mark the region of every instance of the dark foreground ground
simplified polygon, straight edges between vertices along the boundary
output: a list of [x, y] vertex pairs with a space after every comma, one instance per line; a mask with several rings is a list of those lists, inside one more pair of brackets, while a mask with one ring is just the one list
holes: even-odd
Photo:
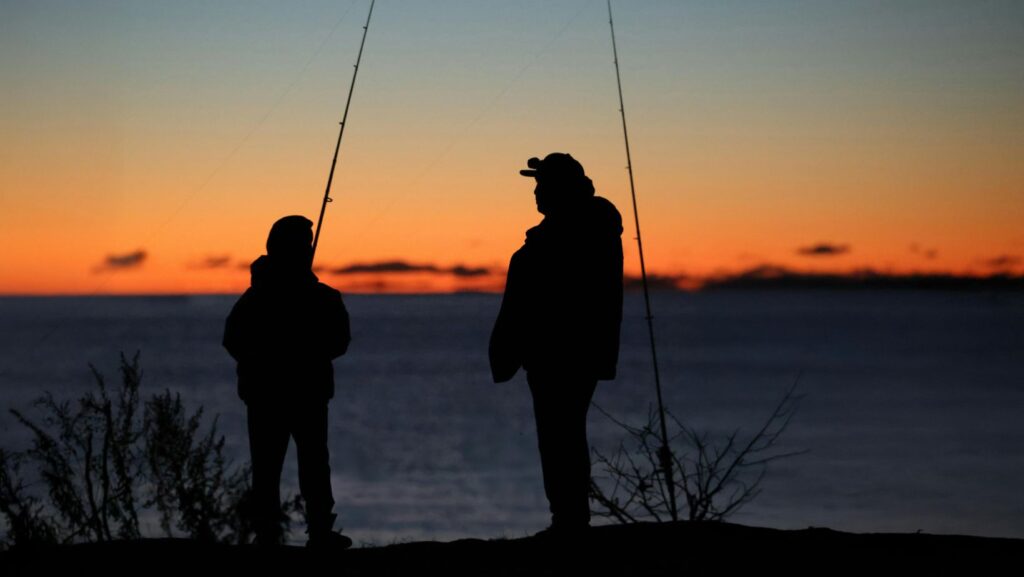
[[792, 531], [719, 524], [672, 523], [598, 527], [577, 543], [531, 537], [505, 540], [462, 540], [451, 542], [420, 542], [342, 551], [312, 551], [299, 547], [262, 548], [204, 544], [188, 540], [162, 539], [68, 546], [30, 551], [14, 550], [0, 553], [0, 576], [20, 575], [173, 575], [191, 577], [202, 575], [530, 575], [682, 575], [697, 572], [733, 574], [738, 570], [792, 574], [842, 574], [852, 571], [885, 574], [992, 574], [1019, 571], [1024, 560], [1024, 540], [919, 534], [854, 534], [814, 528]]

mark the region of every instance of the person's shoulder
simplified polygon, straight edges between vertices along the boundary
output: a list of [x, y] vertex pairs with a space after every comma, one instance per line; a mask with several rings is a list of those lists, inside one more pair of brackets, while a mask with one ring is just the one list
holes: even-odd
[[617, 234], [621, 234], [622, 230], [622, 217], [618, 210], [612, 202], [603, 197], [596, 196], [591, 199], [590, 210], [594, 223], [601, 227]]
[[600, 196], [594, 196], [591, 200], [591, 210], [596, 213], [601, 213], [610, 216], [614, 215], [617, 218], [621, 219], [620, 213], [615, 205], [609, 200]]
[[249, 287], [239, 296], [232, 308], [230, 316], [237, 316], [242, 313], [251, 308], [256, 299], [256, 293], [252, 287]]
[[322, 282], [319, 281], [314, 284], [313, 289], [315, 297], [324, 300], [341, 300], [342, 296], [340, 291]]
[[524, 242], [528, 242], [544, 235], [550, 226], [549, 222], [546, 218], [538, 224], [528, 229], [525, 234]]
[[547, 251], [552, 242], [557, 236], [557, 231], [554, 230], [549, 219], [545, 218], [541, 223], [528, 229], [526, 232], [523, 244], [513, 255], [513, 260], [518, 256], [519, 260], [526, 259], [535, 254], [542, 254]]
[[273, 272], [272, 263], [267, 255], [261, 255], [250, 264], [250, 288], [261, 287], [267, 285]]

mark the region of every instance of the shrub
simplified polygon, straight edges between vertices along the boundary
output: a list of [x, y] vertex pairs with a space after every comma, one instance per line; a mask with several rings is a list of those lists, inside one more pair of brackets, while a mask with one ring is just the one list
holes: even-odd
[[668, 441], [668, 457], [672, 470], [671, 483], [666, 475], [662, 457], [664, 453], [656, 413], [650, 412], [646, 423], [638, 427], [628, 425], [616, 419], [598, 406], [598, 410], [627, 432], [628, 443], [622, 443], [615, 454], [607, 456], [596, 450], [594, 461], [601, 471], [591, 479], [591, 500], [595, 505], [592, 514], [622, 523], [687, 519], [693, 521], [719, 521], [734, 513], [758, 495], [769, 464], [804, 452], [779, 452], [775, 446], [796, 412], [800, 398], [795, 393], [795, 383], [781, 399], [767, 419], [754, 434], [744, 438], [739, 430], [717, 439], [686, 426], [670, 412], [665, 411], [674, 432]]
[[[137, 353], [130, 361], [122, 354], [120, 363], [121, 385], [112, 391], [101, 373], [90, 366], [96, 386], [74, 402], [56, 400], [49, 392], [34, 402], [37, 419], [19, 410], [10, 411], [32, 434], [31, 447], [23, 452], [0, 451], [0, 512], [7, 521], [6, 541], [13, 544], [91, 542], [140, 538], [140, 511], [158, 515], [160, 527], [166, 536], [182, 536], [209, 541], [247, 542], [253, 532], [242, 511], [250, 488], [248, 466], [232, 467], [224, 455], [224, 437], [218, 434], [216, 419], [203, 431], [201, 408], [189, 415], [179, 395], [166, 390], [140, 404], [139, 391], [142, 376]], [[32, 490], [45, 490], [45, 500]], [[26, 472], [32, 482], [23, 480]]]

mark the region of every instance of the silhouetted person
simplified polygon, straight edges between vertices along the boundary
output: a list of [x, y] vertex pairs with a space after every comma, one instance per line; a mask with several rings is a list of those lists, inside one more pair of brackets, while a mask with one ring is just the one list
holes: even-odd
[[294, 438], [297, 453], [300, 488], [306, 508], [310, 546], [326, 545], [343, 548], [351, 545], [351, 539], [333, 531], [334, 518], [328, 447], [328, 401], [334, 396], [333, 359], [345, 353], [350, 341], [349, 317], [339, 292], [320, 282], [312, 271], [312, 222], [301, 216], [287, 216], [275, 222], [268, 236], [266, 253], [251, 264], [251, 286], [238, 300], [227, 319], [223, 344], [237, 362], [238, 394], [246, 404], [253, 479], [254, 509], [257, 544], [275, 544], [281, 541], [280, 479], [289, 439]]
[[511, 257], [502, 305], [490, 339], [490, 360], [494, 382], [509, 381], [521, 366], [525, 369], [533, 400], [546, 497], [549, 502], [553, 520], [546, 534], [574, 534], [589, 526], [590, 459], [586, 433], [587, 412], [598, 380], [615, 378], [622, 311], [622, 277], [621, 216], [610, 201], [594, 195], [594, 187], [580, 163], [566, 153], [552, 153], [542, 160], [532, 157], [522, 175], [536, 178], [535, 194], [538, 211], [545, 216], [541, 223], [527, 231], [525, 244]]

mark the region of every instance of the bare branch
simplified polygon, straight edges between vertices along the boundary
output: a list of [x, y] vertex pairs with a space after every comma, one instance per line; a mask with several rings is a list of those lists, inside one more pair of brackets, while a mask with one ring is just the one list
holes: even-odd
[[678, 506], [687, 508], [686, 517], [694, 521], [721, 520], [737, 511], [760, 494], [760, 487], [770, 463], [803, 454], [807, 451], [777, 452], [775, 448], [796, 412], [801, 397], [795, 394], [800, 375], [775, 406], [767, 418], [754, 433], [741, 442], [741, 431], [737, 430], [719, 439], [712, 439], [709, 434], [690, 429], [669, 411], [667, 413], [675, 430], [671, 433], [668, 458], [677, 473], [670, 487], [659, 458], [660, 440], [655, 433], [656, 415], [649, 411], [647, 422], [639, 426], [627, 425], [594, 403], [595, 408], [627, 433], [630, 444], [621, 443], [615, 457], [609, 458], [595, 451], [595, 461], [605, 475], [593, 478], [591, 496], [598, 509], [593, 513], [622, 523], [646, 520], [661, 521], [676, 517], [680, 511], [671, 511], [669, 493], [673, 491], [684, 497]]

